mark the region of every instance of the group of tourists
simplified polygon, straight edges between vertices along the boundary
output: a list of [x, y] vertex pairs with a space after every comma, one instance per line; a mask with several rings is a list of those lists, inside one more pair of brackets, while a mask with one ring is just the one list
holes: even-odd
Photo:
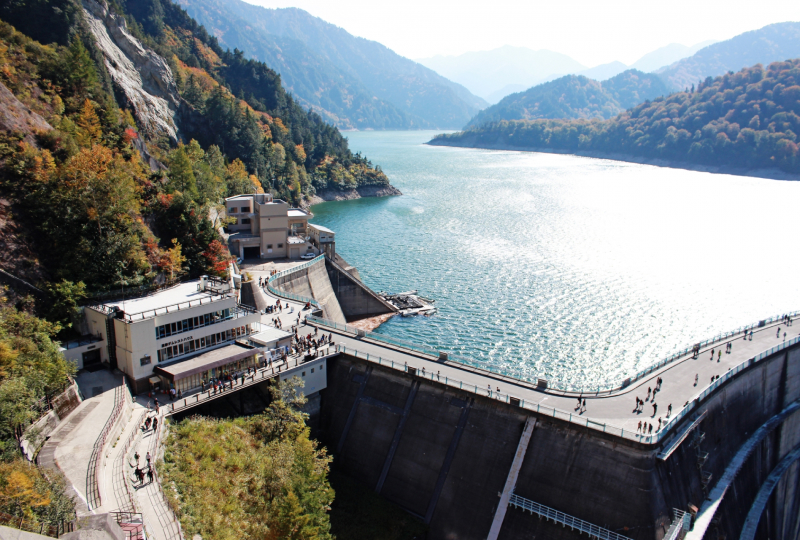
[[[644, 404], [649, 401], [654, 409], [651, 418], [655, 419], [658, 410], [658, 406], [655, 402], [655, 396], [661, 389], [663, 382], [663, 378], [658, 376], [654, 387], [648, 387], [645, 399], [643, 400], [635, 395], [635, 404], [634, 413], [639, 414], [643, 411]], [[649, 435], [653, 433], [654, 425], [645, 421], [639, 421], [637, 429], [637, 433], [641, 433], [644, 435]], [[663, 420], [662, 417], [658, 417], [655, 432], [661, 431], [662, 425], [666, 425], [666, 421]], [[672, 406], [670, 403], [667, 408], [666, 418], [669, 419], [672, 412]]]
[[154, 478], [154, 470], [151, 461], [151, 456], [148, 450], [146, 457], [146, 469], [140, 466], [140, 456], [137, 450], [134, 455], [135, 460], [134, 471], [134, 475], [141, 488], [145, 483], [145, 474], [147, 477], [148, 483], [152, 483]]
[[141, 429], [144, 434], [152, 428], [154, 434], [157, 430], [158, 424], [158, 416], [152, 416], [152, 417], [148, 415], [143, 424]]
[[314, 350], [319, 352], [319, 348], [327, 344], [332, 344], [332, 335], [330, 332], [327, 336], [323, 333], [321, 337], [316, 337], [319, 333], [318, 328], [315, 328], [314, 334], [309, 333], [305, 336], [299, 336], [296, 327], [292, 345], [292, 353], [297, 355]]

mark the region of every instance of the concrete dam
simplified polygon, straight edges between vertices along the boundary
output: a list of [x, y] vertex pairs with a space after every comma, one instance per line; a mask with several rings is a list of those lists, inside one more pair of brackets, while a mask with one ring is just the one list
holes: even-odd
[[[318, 317], [308, 317], [307, 328], [333, 334], [337, 354], [327, 358], [327, 387], [319, 393], [319, 405], [313, 417], [318, 436], [334, 457], [333, 466], [429, 524], [429, 539], [575, 539], [585, 536], [616, 540], [800, 538], [800, 339], [795, 328], [779, 317], [716, 338], [680, 353], [612, 389], [581, 395], [587, 407], [576, 407], [578, 395], [533, 382], [516, 380], [449, 360], [446, 354], [402, 344], [384, 336], [361, 332], [342, 323], [350, 315], [384, 308], [366, 291], [356, 291], [360, 280], [340, 274], [336, 266], [319, 261], [271, 281], [274, 291], [300, 303], [307, 294], [319, 304]], [[644, 398], [648, 387], [658, 388], [659, 416], [648, 396], [645, 414], [634, 409], [635, 397]], [[725, 348], [725, 357], [709, 361], [708, 352]], [[341, 311], [330, 309], [333, 295]], [[792, 335], [780, 340], [783, 329]], [[349, 302], [365, 307], [344, 307]]]

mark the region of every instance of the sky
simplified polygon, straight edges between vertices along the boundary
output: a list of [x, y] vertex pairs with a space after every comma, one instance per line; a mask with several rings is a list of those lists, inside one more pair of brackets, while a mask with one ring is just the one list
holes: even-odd
[[471, 51], [488, 50], [507, 45], [550, 50], [566, 54], [590, 67], [617, 60], [630, 65], [646, 53], [671, 43], [679, 43], [689, 46], [708, 40], [725, 40], [746, 31], [756, 29], [775, 22], [800, 21], [800, 0], [764, 0], [744, 2], [740, 0], [604, 0], [520, 0], [399, 0], [245, 0], [250, 3], [270, 8], [297, 7], [340, 27], [357, 36], [380, 42], [402, 56], [415, 59], [439, 55], [456, 55]]

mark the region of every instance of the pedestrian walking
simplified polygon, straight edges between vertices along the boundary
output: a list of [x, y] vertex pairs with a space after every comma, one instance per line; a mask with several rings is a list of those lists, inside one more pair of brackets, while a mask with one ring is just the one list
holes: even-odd
[[638, 423], [637, 432], [641, 432], [642, 426], [642, 421], [639, 421]]
[[652, 434], [653, 429], [653, 425], [651, 424], [649, 424], [649, 434]]
[[152, 467], [150, 468], [148, 468], [147, 475], [148, 479], [148, 483], [152, 483], [153, 481], [153, 476], [154, 476]]
[[713, 362], [714, 352], [714, 348], [712, 348], [710, 352], [711, 352], [711, 354], [710, 358]]
[[149, 450], [146, 455], [146, 461], [149, 468], [150, 466], [151, 460], [151, 456], [149, 452]]
[[722, 351], [718, 351], [718, 363], [719, 363], [721, 359]]
[[697, 386], [699, 377], [699, 374], [696, 374], [694, 385], [695, 386]]
[[654, 418], [656, 414], [657, 410], [657, 404], [655, 403], [653, 403], [653, 413], [652, 417]]
[[582, 401], [580, 397], [577, 399], [578, 403], [576, 407], [576, 410], [580, 409], [582, 404]]
[[671, 414], [672, 408], [671, 402], [668, 406], [667, 411], [667, 418], [669, 418]]
[[157, 429], [158, 420], [157, 417], [154, 417], [153, 419], [153, 423], [152, 425], [154, 433]]
[[585, 412], [586, 410], [586, 399], [583, 399], [582, 411]]
[[134, 457], [136, 461], [138, 467], [138, 461], [139, 463], [140, 456], [138, 452], [139, 451], [135, 451]]
[[650, 399], [651, 393], [651, 389], [649, 386], [647, 392], [647, 396], [645, 400], [645, 401], [649, 401]]
[[776, 333], [776, 338], [779, 338], [780, 336], [780, 327], [778, 327]]

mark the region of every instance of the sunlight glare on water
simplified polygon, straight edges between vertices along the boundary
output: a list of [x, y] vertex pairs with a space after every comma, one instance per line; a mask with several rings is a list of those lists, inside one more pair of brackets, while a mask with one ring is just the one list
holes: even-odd
[[553, 384], [589, 388], [612, 384], [695, 342], [766, 317], [800, 309], [800, 286], [796, 277], [799, 259], [796, 237], [800, 183], [697, 172], [562, 155], [424, 146], [435, 132], [348, 132], [351, 147], [380, 165], [404, 196], [325, 203], [313, 207], [314, 222], [336, 230], [337, 252], [358, 268], [365, 283], [375, 290], [398, 292], [414, 289], [435, 300], [439, 311], [435, 317], [394, 317], [377, 331], [397, 338], [425, 344], [492, 365], [492, 370], [527, 378], [545, 377]]

